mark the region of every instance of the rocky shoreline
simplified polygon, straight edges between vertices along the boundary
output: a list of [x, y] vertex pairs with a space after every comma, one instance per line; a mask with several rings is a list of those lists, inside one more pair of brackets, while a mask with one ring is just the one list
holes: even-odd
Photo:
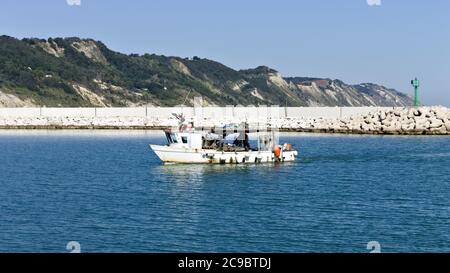
[[334, 119], [304, 119], [298, 120], [294, 119], [284, 121], [281, 125], [282, 131], [300, 131], [305, 132], [328, 133], [361, 134], [379, 134], [402, 135], [450, 135], [450, 109], [445, 107], [431, 107], [409, 108], [397, 108], [390, 110], [380, 110], [365, 114], [352, 116], [348, 118]]
[[[292, 117], [260, 120], [254, 121], [271, 127], [278, 127], [281, 132], [301, 132], [324, 133], [357, 134], [406, 135], [450, 135], [450, 108], [436, 106], [432, 107], [408, 108], [409, 107], [379, 110], [364, 114], [341, 118], [312, 118]], [[158, 130], [176, 126], [178, 122], [174, 117], [163, 118], [141, 117], [0, 117], [0, 129], [125, 129]], [[220, 126], [227, 122], [239, 122], [243, 120], [210, 120], [206, 119], [196, 123], [196, 126], [209, 127]]]

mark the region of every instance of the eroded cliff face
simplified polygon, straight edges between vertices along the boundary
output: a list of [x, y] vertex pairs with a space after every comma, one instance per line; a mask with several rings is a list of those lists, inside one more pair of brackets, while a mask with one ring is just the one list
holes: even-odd
[[0, 89], [0, 108], [5, 108], [24, 107], [35, 107], [37, 106], [33, 101], [29, 100], [23, 100], [16, 96], [15, 95], [4, 92]]
[[0, 88], [4, 94], [0, 105], [17, 106], [31, 105], [54, 106], [129, 106], [150, 105], [161, 106], [192, 105], [195, 97], [201, 96], [205, 105], [265, 105], [298, 106], [404, 106], [413, 104], [411, 98], [392, 89], [373, 84], [348, 85], [339, 80], [304, 78], [285, 78], [277, 71], [265, 66], [237, 71], [217, 62], [196, 57], [186, 58], [153, 55], [123, 54], [108, 49], [103, 43], [89, 39], [72, 38], [38, 39], [26, 39], [20, 40], [6, 36], [0, 36]]
[[393, 89], [390, 89], [380, 85], [368, 83], [353, 85], [349, 85], [339, 80], [300, 78], [286, 78], [302, 95], [308, 102], [308, 106], [393, 106], [409, 106], [413, 103], [410, 97]]

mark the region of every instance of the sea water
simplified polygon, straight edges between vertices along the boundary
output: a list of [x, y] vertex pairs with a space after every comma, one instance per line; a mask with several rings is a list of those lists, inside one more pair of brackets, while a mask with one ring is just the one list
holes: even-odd
[[282, 164], [238, 165], [163, 165], [149, 148], [148, 143], [163, 144], [165, 139], [162, 133], [150, 131], [0, 131], [0, 252], [67, 252], [68, 242], [75, 241], [83, 252], [368, 252], [367, 243], [374, 240], [382, 252], [450, 252], [450, 136], [367, 136], [302, 134], [281, 134], [281, 142], [291, 142], [300, 154], [296, 162]]

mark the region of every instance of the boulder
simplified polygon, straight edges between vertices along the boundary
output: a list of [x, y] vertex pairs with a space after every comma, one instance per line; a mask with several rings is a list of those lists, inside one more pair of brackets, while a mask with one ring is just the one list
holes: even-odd
[[386, 126], [390, 126], [392, 122], [392, 118], [389, 117], [383, 120], [382, 121], [381, 123]]
[[449, 119], [445, 119], [444, 121], [444, 125], [447, 131], [450, 132], [450, 120]]
[[430, 133], [431, 132], [434, 134], [446, 134], [447, 132], [447, 131], [445, 127], [446, 126], [442, 126], [438, 127], [437, 128], [435, 127], [430, 129]]
[[389, 125], [391, 126], [385, 126], [383, 127], [383, 131], [390, 133], [395, 132], [393, 131], [398, 131], [398, 127], [397, 129], [396, 126], [393, 124]]
[[430, 124], [430, 128], [438, 128], [444, 125], [444, 122], [442, 120], [435, 118], [430, 118], [429, 120]]
[[436, 108], [435, 111], [436, 115], [435, 113], [436, 118], [441, 119], [443, 121], [447, 119], [448, 113], [447, 109], [442, 107], [438, 107], [440, 108]]
[[401, 130], [404, 132], [408, 132], [414, 129], [414, 125], [408, 124], [401, 124]]

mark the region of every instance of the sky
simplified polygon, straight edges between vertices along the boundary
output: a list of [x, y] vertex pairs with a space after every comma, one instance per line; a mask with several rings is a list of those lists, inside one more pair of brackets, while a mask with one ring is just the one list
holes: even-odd
[[339, 79], [352, 84], [367, 82], [377, 83], [413, 95], [410, 79], [417, 77], [421, 80], [420, 101], [427, 105], [450, 105], [450, 1], [446, 0], [281, 0], [274, 1], [260, 0], [38, 0], [2, 0], [0, 7], [0, 34], [21, 38], [74, 37], [91, 38], [102, 41], [111, 49], [125, 53], [151, 53], [173, 56], [189, 57], [196, 56], [215, 60], [235, 69], [243, 69], [266, 65], [277, 70], [284, 76], [306, 76]]

